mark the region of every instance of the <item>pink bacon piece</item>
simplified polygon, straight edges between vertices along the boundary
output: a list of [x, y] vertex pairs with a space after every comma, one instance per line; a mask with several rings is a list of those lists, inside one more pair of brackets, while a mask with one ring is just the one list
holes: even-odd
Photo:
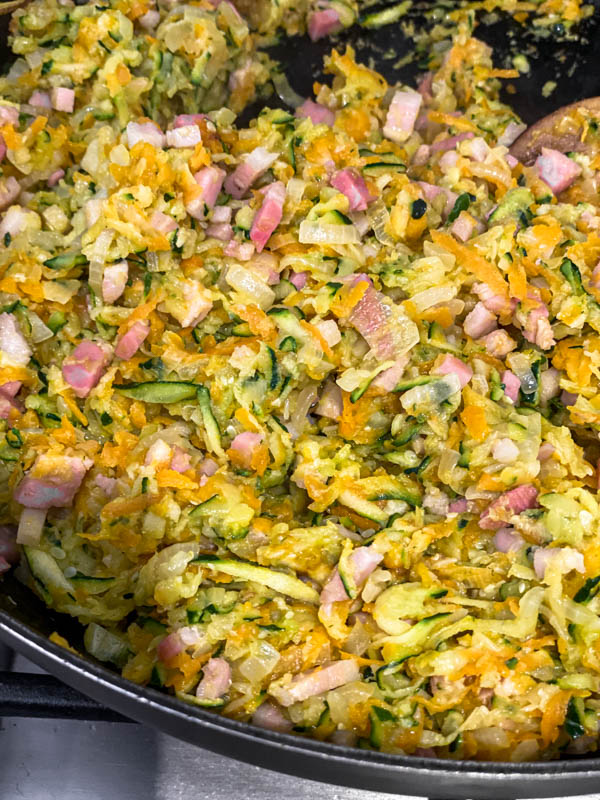
[[570, 186], [581, 173], [581, 167], [570, 158], [559, 151], [551, 148], [542, 148], [541, 156], [539, 155], [534, 165], [540, 177], [550, 188], [555, 195], [560, 193]]
[[470, 366], [454, 356], [446, 355], [440, 364], [435, 368], [435, 373], [439, 375], [455, 374], [459, 379], [462, 389], [469, 383], [473, 375], [473, 371]]
[[351, 168], [347, 168], [338, 172], [332, 177], [330, 182], [332, 186], [347, 197], [349, 202], [349, 209], [352, 211], [363, 211], [367, 209], [369, 202], [373, 199], [370, 194], [363, 178], [360, 174]]
[[110, 358], [110, 351], [107, 345], [85, 340], [79, 344], [71, 354], [64, 360], [62, 370], [63, 378], [73, 389], [77, 397], [82, 398], [87, 397], [90, 392], [98, 383]]
[[145, 340], [150, 332], [150, 324], [146, 321], [137, 320], [121, 338], [118, 342], [115, 348], [115, 355], [122, 360], [127, 360], [133, 357]]
[[[62, 456], [59, 460], [53, 457], [53, 461], [57, 461], [55, 473], [50, 472], [42, 478], [33, 477], [29, 475], [25, 476], [18, 485], [14, 493], [14, 500], [27, 508], [38, 509], [47, 509], [51, 507], [71, 507], [76, 494], [79, 489], [87, 471], [93, 464], [90, 460], [77, 457]], [[33, 471], [47, 459], [47, 457], [39, 457], [34, 464]]]
[[313, 42], [339, 31], [342, 26], [339, 14], [334, 8], [329, 8], [313, 12], [308, 19], [308, 32], [309, 36]]
[[480, 518], [479, 527], [485, 530], [495, 530], [501, 528], [513, 515], [517, 515], [528, 509], [537, 507], [537, 501], [538, 491], [532, 484], [524, 484], [504, 493], [490, 504]]
[[255, 216], [252, 225], [250, 233], [250, 238], [255, 245], [257, 252], [261, 252], [272, 234], [281, 221], [286, 192], [285, 186], [282, 182], [278, 181], [267, 186], [262, 204]]
[[321, 124], [325, 124], [331, 127], [335, 121], [335, 113], [326, 107], [309, 99], [307, 99], [303, 104], [297, 107], [295, 114], [297, 117], [310, 119], [314, 125]]
[[211, 658], [206, 664], [203, 669], [203, 677], [196, 690], [196, 696], [201, 699], [216, 700], [222, 697], [228, 690], [232, 680], [231, 673], [231, 669], [229, 664], [224, 658]]

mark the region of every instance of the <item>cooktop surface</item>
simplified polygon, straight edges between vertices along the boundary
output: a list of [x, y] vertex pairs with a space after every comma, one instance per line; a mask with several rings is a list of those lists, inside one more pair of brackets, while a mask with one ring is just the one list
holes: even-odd
[[[47, 719], [0, 718], [0, 800], [284, 800], [418, 800], [404, 796], [362, 791], [327, 785], [309, 779], [300, 779], [232, 760], [203, 750], [138, 724]], [[20, 656], [13, 656], [0, 643], [0, 669], [24, 672], [40, 672], [39, 668]], [[600, 800], [600, 794], [586, 796], [586, 800]]]

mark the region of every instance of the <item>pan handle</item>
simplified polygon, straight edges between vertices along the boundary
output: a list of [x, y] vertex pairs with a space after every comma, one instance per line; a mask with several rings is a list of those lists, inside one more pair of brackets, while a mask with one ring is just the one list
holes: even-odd
[[0, 672], [0, 717], [22, 717], [72, 719], [91, 721], [129, 722], [133, 721], [102, 705], [66, 685], [53, 676], [43, 674]]

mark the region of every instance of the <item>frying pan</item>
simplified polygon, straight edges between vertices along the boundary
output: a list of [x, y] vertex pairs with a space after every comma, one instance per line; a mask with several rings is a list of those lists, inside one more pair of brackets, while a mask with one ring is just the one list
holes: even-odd
[[[555, 762], [518, 764], [462, 761], [402, 756], [349, 748], [290, 735], [267, 731], [190, 706], [153, 689], [134, 685], [90, 657], [78, 656], [48, 641], [47, 636], [56, 630], [84, 653], [81, 629], [74, 620], [54, 614], [9, 574], [0, 585], [0, 639], [64, 682], [127, 717], [155, 727], [171, 735], [233, 758], [306, 778], [368, 790], [442, 798], [519, 798], [583, 794], [599, 790], [600, 757], [570, 758]], [[531, 72], [512, 82], [516, 93], [503, 96], [528, 124], [562, 106], [585, 97], [600, 95], [600, 11], [580, 25], [576, 40], [555, 26], [546, 40], [539, 43], [528, 30], [506, 17], [488, 15], [476, 34], [494, 47], [496, 65], [510, 66], [510, 53], [516, 50], [530, 58]], [[418, 62], [397, 68], [393, 63], [415, 47], [403, 36], [399, 24], [367, 32], [357, 26], [343, 34], [340, 44], [352, 43], [362, 61], [377, 68], [392, 82], [399, 80], [410, 82], [427, 67], [426, 52]], [[272, 49], [272, 55], [280, 60], [293, 88], [302, 95], [310, 95], [313, 81], [321, 78], [322, 59], [332, 45], [328, 41], [313, 43], [304, 38], [278, 42]], [[453, 4], [440, 0], [437, 5], [416, 6], [411, 12], [419, 24], [432, 11], [440, 17]], [[548, 81], [556, 82], [556, 89], [545, 98], [540, 91]], [[0, 20], [0, 42], [6, 42], [7, 18]], [[0, 46], [0, 59], [8, 60], [8, 48]], [[245, 119], [258, 109], [247, 109]], [[275, 96], [268, 104], [280, 105]], [[136, 735], [129, 729], [124, 735]]]

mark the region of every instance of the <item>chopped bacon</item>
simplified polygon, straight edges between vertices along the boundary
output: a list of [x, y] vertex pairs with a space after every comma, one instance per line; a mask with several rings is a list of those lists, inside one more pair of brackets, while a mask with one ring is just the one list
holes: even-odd
[[432, 203], [438, 195], [442, 194], [446, 197], [446, 202], [443, 211], [444, 215], [447, 215], [451, 212], [458, 197], [455, 193], [448, 189], [441, 187], [422, 181], [418, 181], [418, 185], [420, 188], [424, 198], [428, 203], [432, 204]]
[[383, 132], [385, 137], [395, 142], [402, 143], [408, 139], [413, 132], [415, 123], [422, 103], [422, 96], [417, 92], [410, 90], [397, 90], [394, 95], [387, 114]]
[[133, 357], [147, 337], [150, 331], [150, 324], [146, 321], [136, 320], [129, 329], [119, 340], [115, 348], [115, 355], [122, 360], [127, 360]]
[[371, 547], [359, 547], [352, 552], [350, 559], [352, 563], [353, 573], [353, 579], [357, 586], [362, 585], [377, 566], [383, 559], [383, 555], [375, 550]]
[[478, 302], [473, 309], [465, 318], [463, 325], [464, 332], [469, 336], [474, 339], [480, 338], [494, 330], [497, 326], [496, 316], [489, 311], [482, 302]]
[[230, 240], [224, 250], [225, 255], [236, 259], [239, 261], [249, 261], [255, 253], [255, 248], [253, 243], [249, 242], [243, 242], [241, 243], [236, 240]]
[[461, 212], [459, 216], [452, 224], [450, 231], [461, 241], [466, 243], [471, 236], [475, 227], [475, 221], [468, 215], [464, 212]]
[[358, 172], [350, 168], [346, 168], [336, 173], [330, 180], [331, 185], [348, 198], [350, 211], [363, 211], [367, 209], [369, 202], [373, 199], [370, 194], [363, 178]]
[[[352, 569], [352, 578], [357, 587], [361, 586], [382, 560], [384, 556], [370, 547], [358, 547], [350, 554], [349, 559]], [[320, 597], [321, 604], [326, 605], [330, 603], [344, 601], [348, 599], [348, 595], [340, 576], [337, 566], [331, 574], [322, 591]]]
[[[46, 109], [50, 110], [52, 108], [52, 104], [49, 93], [35, 90], [29, 99], [29, 104], [35, 108]], [[16, 119], [13, 122], [14, 125], [18, 120], [18, 114]]]
[[524, 545], [524, 540], [509, 527], [499, 529], [493, 539], [494, 544], [497, 550], [504, 553], [515, 552], [519, 550]]
[[231, 449], [238, 452], [243, 463], [246, 467], [250, 467], [253, 455], [260, 446], [264, 438], [262, 434], [246, 431], [235, 436], [231, 444]]
[[338, 569], [336, 567], [325, 584], [320, 595], [320, 601], [322, 605], [328, 605], [334, 602], [341, 602], [348, 599], [348, 595], [340, 576]]
[[86, 473], [94, 463], [90, 460], [79, 457], [57, 456], [42, 455], [37, 458], [31, 471], [35, 476], [30, 474], [25, 476], [16, 487], [14, 494], [14, 500], [27, 508], [40, 509], [47, 509], [51, 507], [67, 507], [72, 505], [75, 496], [81, 485]]
[[231, 675], [231, 669], [229, 664], [224, 658], [211, 658], [206, 664], [203, 669], [203, 677], [196, 690], [196, 696], [199, 698], [214, 700], [221, 698], [228, 690], [232, 680]]
[[549, 321], [549, 310], [543, 302], [538, 301], [538, 305], [532, 309], [525, 315], [518, 311], [516, 315], [520, 322], [525, 316], [525, 324], [523, 332], [524, 337], [544, 350], [549, 349], [555, 345], [555, 341], [552, 328]]
[[495, 530], [501, 528], [513, 515], [517, 515], [528, 509], [537, 507], [538, 490], [532, 484], [524, 484], [504, 493], [490, 504], [479, 520], [479, 527], [485, 530]]
[[19, 115], [19, 111], [18, 107], [5, 105], [0, 105], [0, 125], [10, 124], [14, 125], [18, 125]]
[[507, 370], [502, 373], [501, 381], [504, 385], [504, 393], [513, 403], [517, 402], [521, 385], [521, 384], [518, 378], [513, 372]]
[[375, 290], [370, 285], [349, 316], [349, 322], [365, 339], [371, 348], [379, 358], [386, 359], [393, 356], [394, 346], [393, 336], [389, 328], [388, 321], [391, 313], [389, 307], [382, 302], [381, 295]]
[[281, 221], [286, 192], [285, 186], [282, 182], [278, 181], [267, 186], [262, 204], [255, 216], [252, 225], [250, 233], [250, 238], [255, 245], [257, 252], [261, 252], [272, 234]]
[[164, 148], [166, 141], [165, 135], [162, 131], [155, 123], [151, 122], [142, 123], [128, 122], [126, 129], [127, 140], [130, 150], [137, 143], [141, 141], [148, 143], [157, 148]]
[[205, 233], [207, 237], [212, 237], [224, 242], [228, 242], [232, 240], [234, 236], [233, 228], [230, 223], [212, 223], [207, 226]]
[[446, 355], [441, 362], [435, 369], [435, 373], [440, 375], [455, 374], [459, 379], [462, 389], [469, 383], [473, 375], [473, 371], [470, 366], [454, 356]]
[[155, 211], [150, 220], [150, 224], [152, 228], [160, 233], [165, 234], [171, 233], [179, 227], [175, 219], [169, 215], [159, 211]]
[[190, 216], [201, 220], [205, 218], [207, 211], [213, 208], [216, 202], [222, 187], [225, 176], [225, 172], [217, 167], [211, 166], [207, 166], [197, 172], [194, 176], [195, 181], [201, 187], [201, 192], [186, 205], [186, 209]]
[[559, 151], [551, 148], [542, 148], [541, 156], [539, 155], [534, 165], [540, 177], [550, 188], [555, 195], [560, 193], [570, 186], [581, 173], [581, 167], [573, 160]]
[[[508, 310], [506, 300], [503, 296], [495, 294], [494, 290], [485, 283], [475, 283], [471, 289], [479, 298], [485, 307], [490, 311], [496, 313], [501, 313]], [[510, 304], [510, 310], [514, 310], [517, 305], [517, 299], [511, 299]]]
[[170, 464], [170, 468], [175, 471], [180, 473], [184, 473], [191, 467], [191, 459], [189, 454], [184, 450], [178, 446], [173, 447], [173, 453]]
[[267, 730], [285, 733], [291, 732], [293, 727], [293, 723], [285, 717], [280, 709], [271, 702], [267, 701], [262, 703], [252, 716], [252, 724]]
[[377, 375], [371, 384], [372, 387], [381, 389], [386, 392], [392, 392], [396, 387], [400, 380], [410, 358], [406, 355], [396, 360], [395, 364]]
[[173, 658], [185, 650], [185, 645], [179, 636], [177, 631], [164, 637], [158, 645], [157, 650], [158, 658], [163, 662], [168, 662]]
[[334, 112], [324, 106], [309, 99], [307, 99], [302, 105], [298, 106], [295, 113], [297, 117], [304, 118], [310, 118], [313, 124], [325, 124], [331, 127], [335, 121], [335, 116]]
[[85, 340], [79, 344], [69, 356], [63, 361], [62, 372], [63, 378], [73, 389], [77, 397], [83, 398], [88, 396], [90, 392], [98, 383], [110, 358], [110, 351], [104, 343], [97, 343], [89, 340]]
[[289, 278], [290, 282], [299, 290], [303, 289], [306, 284], [307, 280], [308, 272], [295, 272], [291, 271]]
[[95, 476], [95, 484], [100, 487], [105, 493], [109, 497], [113, 497], [117, 492], [117, 480], [113, 478], [107, 476], [101, 473]]
[[488, 353], [494, 357], [501, 359], [516, 348], [516, 342], [508, 335], [504, 329], [500, 329], [491, 332], [481, 339], [481, 343], [483, 343]]
[[207, 119], [207, 115], [199, 113], [197, 114], [186, 114], [178, 115], [173, 122], [172, 127], [173, 129], [185, 127], [192, 125], [198, 125], [203, 119]]
[[127, 283], [128, 277], [128, 262], [124, 260], [106, 266], [104, 270], [102, 285], [102, 293], [104, 302], [110, 304], [114, 303], [122, 294]]
[[12, 204], [18, 197], [21, 191], [21, 187], [20, 184], [15, 177], [11, 176], [0, 183], [0, 210], [3, 210]]
[[548, 566], [554, 563], [558, 563], [560, 574], [566, 574], [572, 571], [576, 571], [585, 575], [585, 568], [584, 557], [582, 553], [575, 549], [570, 547], [548, 548], [541, 547], [536, 549], [533, 555], [533, 561], [535, 573], [539, 579], [543, 579]]
[[308, 21], [308, 33], [312, 41], [316, 41], [340, 30], [342, 26], [338, 12], [332, 8], [316, 11], [309, 16]]
[[448, 509], [449, 513], [454, 513], [461, 514], [467, 512], [468, 505], [466, 498], [459, 498], [449, 504]]
[[60, 88], [53, 88], [51, 92], [51, 102], [54, 109], [60, 111], [70, 113], [74, 111], [75, 93], [73, 89], [58, 87]]
[[47, 183], [49, 187], [53, 187], [58, 184], [59, 181], [64, 177], [65, 173], [64, 169], [58, 169], [51, 174], [48, 178]]
[[473, 138], [474, 136], [473, 132], [464, 132], [453, 136], [444, 138], [435, 142], [430, 146], [431, 152], [438, 152], [452, 150], [462, 141]]
[[259, 147], [250, 152], [246, 158], [225, 181], [225, 190], [236, 199], [241, 199], [246, 193], [255, 180], [267, 171], [277, 158], [277, 154], [270, 152], [263, 147]]
[[271, 686], [268, 691], [277, 699], [282, 706], [287, 707], [293, 704], [321, 694], [360, 678], [360, 671], [356, 660], [352, 659], [338, 661], [295, 676], [287, 685]]
[[3, 312], [0, 316], [0, 349], [9, 361], [15, 365], [26, 366], [29, 362], [32, 352], [27, 341], [21, 332], [19, 325], [13, 314]]
[[192, 148], [203, 141], [199, 127], [195, 124], [189, 125], [179, 126], [166, 132], [166, 143], [168, 147], [175, 148]]
[[17, 395], [20, 390], [22, 386], [22, 381], [8, 381], [0, 386], [0, 394], [1, 394], [7, 397], [13, 398]]

